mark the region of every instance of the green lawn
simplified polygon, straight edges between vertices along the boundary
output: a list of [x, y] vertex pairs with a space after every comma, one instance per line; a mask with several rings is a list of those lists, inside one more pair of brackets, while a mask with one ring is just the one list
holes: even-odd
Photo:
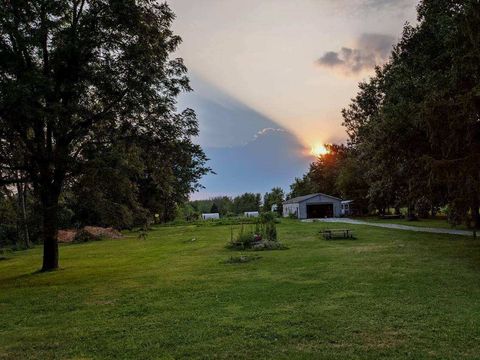
[[397, 224], [412, 226], [423, 227], [442, 228], [464, 230], [468, 230], [466, 226], [463, 224], [454, 227], [443, 218], [423, 219], [419, 219], [415, 221], [410, 221], [406, 219], [381, 219], [378, 217], [359, 217], [355, 219], [370, 222], [395, 224]]
[[[11, 259], [0, 262], [0, 359], [171, 359], [175, 358], [314, 359], [478, 359], [480, 352], [480, 243], [465, 237], [417, 233], [362, 226], [347, 226], [355, 229], [358, 239], [326, 241], [315, 235], [326, 224], [283, 221], [278, 228], [281, 240], [289, 246], [289, 250], [255, 253], [260, 259], [244, 264], [225, 264], [224, 260], [237, 253], [224, 248], [230, 233], [230, 226], [187, 226], [158, 228], [144, 241], [135, 236], [122, 240], [110, 240], [61, 247], [61, 270], [53, 273], [33, 273], [40, 267], [41, 248], [15, 253]], [[340, 223], [328, 227], [347, 227]]]

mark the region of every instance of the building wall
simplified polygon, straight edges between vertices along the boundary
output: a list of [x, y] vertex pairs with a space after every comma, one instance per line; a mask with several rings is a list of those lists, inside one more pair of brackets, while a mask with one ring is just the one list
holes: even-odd
[[297, 214], [297, 218], [298, 217], [299, 211], [299, 204], [297, 203], [293, 203], [295, 204], [284, 204], [283, 207], [283, 217], [289, 217], [290, 214]]

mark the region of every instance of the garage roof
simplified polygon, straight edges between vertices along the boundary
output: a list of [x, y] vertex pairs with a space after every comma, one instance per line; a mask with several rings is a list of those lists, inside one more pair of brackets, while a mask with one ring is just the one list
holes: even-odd
[[290, 199], [284, 202], [283, 204], [289, 204], [298, 203], [302, 202], [319, 195], [331, 198], [336, 200], [341, 201], [341, 199], [336, 197], [331, 196], [326, 194], [320, 193], [314, 193], [316, 194], [311, 194], [298, 197]]

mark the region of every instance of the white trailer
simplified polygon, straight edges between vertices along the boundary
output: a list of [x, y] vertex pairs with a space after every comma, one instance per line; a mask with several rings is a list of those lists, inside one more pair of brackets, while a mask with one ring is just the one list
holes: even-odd
[[219, 213], [205, 213], [201, 215], [203, 220], [220, 219], [220, 217]]

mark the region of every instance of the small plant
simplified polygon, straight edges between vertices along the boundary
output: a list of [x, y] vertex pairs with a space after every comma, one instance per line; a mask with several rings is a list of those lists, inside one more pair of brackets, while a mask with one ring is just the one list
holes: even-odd
[[233, 236], [233, 227], [231, 227], [230, 240], [227, 246], [229, 248], [239, 250], [246, 250], [250, 249], [257, 250], [270, 250], [285, 249], [285, 246], [278, 242], [278, 238], [275, 220], [271, 213], [266, 213], [270, 215], [263, 216], [252, 226], [247, 230], [243, 223], [237, 236]]
[[0, 261], [4, 260], [8, 260], [10, 258], [6, 256], [7, 254], [7, 250], [2, 248], [0, 248]]
[[276, 226], [275, 222], [271, 221], [272, 222], [267, 222], [265, 225], [265, 236], [268, 241], [277, 241], [277, 233]]
[[148, 236], [148, 231], [144, 228], [142, 227], [139, 232], [138, 238], [141, 240], [146, 240]]
[[233, 237], [233, 229], [232, 231], [230, 243], [229, 242], [228, 247], [236, 249], [240, 249], [242, 250], [251, 248], [255, 242], [259, 241], [259, 235], [254, 233], [251, 229], [246, 230], [243, 223], [238, 234], [236, 237]]
[[250, 256], [243, 255], [239, 256], [232, 256], [228, 259], [223, 262], [226, 264], [232, 264], [247, 263], [252, 261], [257, 260], [261, 258], [260, 256]]
[[266, 240], [254, 245], [252, 249], [256, 251], [275, 250], [284, 250], [288, 249], [288, 247], [277, 241], [270, 241]]

